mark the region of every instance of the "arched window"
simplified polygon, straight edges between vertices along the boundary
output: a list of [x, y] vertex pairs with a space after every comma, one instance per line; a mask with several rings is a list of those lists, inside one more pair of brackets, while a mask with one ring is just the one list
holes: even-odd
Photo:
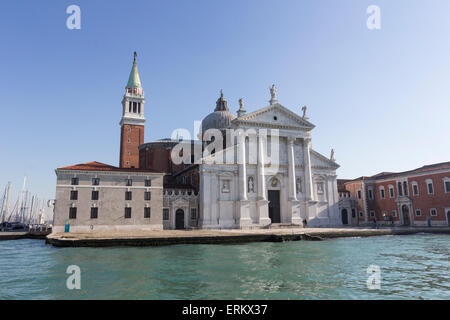
[[402, 186], [401, 182], [398, 182], [398, 192], [399, 196], [402, 196], [403, 194], [402, 190]]

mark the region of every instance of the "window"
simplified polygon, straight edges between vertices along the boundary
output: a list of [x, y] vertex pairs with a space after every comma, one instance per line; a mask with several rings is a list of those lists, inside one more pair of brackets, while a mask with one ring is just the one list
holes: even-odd
[[426, 181], [428, 193], [429, 195], [430, 193], [430, 195], [434, 193], [433, 183], [432, 180], [429, 179], [427, 180]]
[[132, 179], [126, 179], [126, 186], [132, 186]]
[[187, 178], [188, 177], [184, 176], [182, 178], [182, 184], [185, 184], [183, 185], [187, 184]]
[[133, 102], [133, 113], [136, 113], [137, 111], [137, 103], [135, 102]]
[[446, 180], [448, 181], [444, 181], [444, 186], [445, 186], [444, 190], [445, 188], [445, 193], [450, 193], [450, 180]]
[[362, 217], [363, 217], [363, 212], [359, 212], [359, 216]]
[[97, 219], [98, 217], [98, 208], [96, 207], [91, 207], [91, 219]]
[[163, 220], [167, 221], [168, 219], [169, 221], [169, 209], [165, 208], [163, 210]]
[[125, 219], [130, 219], [131, 217], [132, 208], [130, 207], [126, 207], [125, 210], [125, 216], [124, 214]]
[[69, 219], [76, 219], [77, 215], [77, 208], [75, 207], [71, 207], [69, 210]]
[[146, 187], [150, 187], [151, 185], [151, 180], [150, 179], [146, 179], [145, 181], [145, 185]]
[[151, 216], [151, 208], [149, 207], [145, 207], [144, 210], [144, 218], [150, 218]]
[[398, 195], [401, 196], [403, 195], [402, 189], [402, 185], [401, 182], [398, 182]]
[[197, 218], [197, 209], [195, 208], [191, 208], [191, 218], [192, 220], [196, 220]]
[[99, 191], [93, 190], [91, 196], [91, 200], [98, 200], [99, 198]]
[[357, 191], [358, 197], [358, 199], [361, 199], [362, 197], [361, 190], [359, 190]]
[[138, 103], [138, 113], [141, 113], [141, 103]]
[[130, 191], [126, 191], [125, 194], [125, 200], [131, 201], [132, 199], [132, 192]]
[[151, 201], [151, 192], [145, 192], [144, 195], [145, 200], [149, 201], [150, 199]]
[[414, 196], [418, 196], [419, 195], [419, 191], [417, 182], [413, 182], [412, 185], [413, 194]]
[[407, 182], [405, 181], [403, 182], [404, 192], [405, 196], [408, 196], [408, 189]]
[[390, 198], [394, 198], [394, 187], [391, 185], [389, 185], [389, 192]]
[[96, 186], [100, 184], [100, 179], [98, 178], [92, 178], [92, 185]]
[[72, 178], [71, 180], [71, 184], [74, 185], [78, 185], [79, 183], [79, 178]]
[[373, 191], [370, 187], [368, 190], [368, 195], [370, 200], [373, 200]]
[[420, 209], [416, 209], [415, 212], [416, 216], [421, 216], [421, 210]]
[[381, 188], [380, 191], [380, 198], [383, 199], [385, 198], [385, 192], [384, 188]]
[[437, 210], [434, 208], [433, 208], [429, 210], [431, 211], [430, 212], [431, 216], [437, 216]]
[[352, 209], [352, 218], [356, 218], [356, 213], [355, 209]]
[[131, 114], [132, 110], [132, 103], [130, 100], [129, 105], [129, 111]]
[[375, 212], [374, 211], [370, 211], [370, 215], [371, 217], [375, 217]]
[[70, 194], [70, 200], [78, 200], [78, 191], [74, 190], [72, 190]]

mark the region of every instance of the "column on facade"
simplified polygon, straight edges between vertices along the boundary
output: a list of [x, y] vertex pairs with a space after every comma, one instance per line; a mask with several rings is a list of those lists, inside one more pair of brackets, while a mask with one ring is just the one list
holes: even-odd
[[306, 199], [304, 200], [308, 201], [313, 199], [313, 186], [312, 179], [311, 160], [310, 156], [311, 146], [311, 139], [309, 138], [305, 138], [303, 142], [304, 165], [305, 183], [305, 191]]
[[240, 200], [244, 201], [247, 200], [247, 186], [246, 163], [246, 151], [245, 142], [246, 138], [244, 132], [240, 132], [238, 139], [239, 139], [238, 150], [239, 153], [238, 156], [239, 180]]
[[257, 163], [258, 179], [258, 200], [266, 200], [266, 188], [265, 184], [264, 165], [265, 161], [263, 143], [263, 138], [261, 134], [258, 134], [257, 138], [258, 140], [258, 159]]
[[288, 177], [289, 200], [297, 200], [296, 193], [296, 185], [295, 166], [294, 144], [295, 139], [294, 137], [288, 137]]

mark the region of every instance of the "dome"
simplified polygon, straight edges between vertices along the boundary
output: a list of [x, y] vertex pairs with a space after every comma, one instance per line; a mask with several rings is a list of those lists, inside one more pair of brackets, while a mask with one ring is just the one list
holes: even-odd
[[206, 132], [209, 129], [219, 129], [219, 130], [228, 128], [231, 124], [231, 121], [237, 117], [230, 112], [228, 111], [215, 111], [204, 118], [202, 122], [202, 132]]
[[236, 117], [235, 115], [230, 112], [228, 108], [226, 99], [224, 99], [222, 91], [221, 92], [221, 97], [217, 100], [216, 105], [214, 112], [210, 114], [203, 119], [201, 127], [203, 133], [210, 129], [217, 129], [222, 130], [230, 127], [231, 123]]

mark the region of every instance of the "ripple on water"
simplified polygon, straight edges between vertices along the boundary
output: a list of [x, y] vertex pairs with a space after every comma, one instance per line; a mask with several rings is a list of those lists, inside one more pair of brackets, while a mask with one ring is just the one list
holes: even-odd
[[[181, 245], [164, 247], [74, 248], [56, 248], [46, 245], [41, 241], [26, 239], [0, 242], [0, 299], [251, 299], [450, 299], [449, 237], [445, 235], [424, 235], [374, 237], [368, 238], [347, 238], [318, 242], [253, 243], [240, 245]], [[66, 286], [66, 267], [74, 264], [81, 267], [82, 290], [68, 290]], [[369, 290], [365, 284], [368, 276], [366, 272], [368, 265], [379, 265], [382, 272], [381, 290]]]

